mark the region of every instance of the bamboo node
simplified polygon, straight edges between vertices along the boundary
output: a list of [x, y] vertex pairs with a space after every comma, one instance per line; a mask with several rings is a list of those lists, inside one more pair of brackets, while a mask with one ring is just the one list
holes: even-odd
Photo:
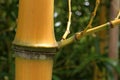
[[[37, 50], [36, 48], [36, 50], [28, 48], [25, 48], [21, 46], [14, 46], [15, 56], [18, 57], [24, 58], [27, 59], [37, 59], [38, 61], [38, 59], [42, 60], [46, 59], [50, 59], [54, 57], [55, 53], [54, 49], [52, 50], [51, 48], [51, 53], [49, 49], [47, 52], [47, 49], [42, 50], [44, 49], [39, 50], [41, 49]], [[45, 52], [45, 50], [46, 50], [46, 51]]]
[[114, 28], [114, 26], [110, 20], [109, 24], [110, 28]]

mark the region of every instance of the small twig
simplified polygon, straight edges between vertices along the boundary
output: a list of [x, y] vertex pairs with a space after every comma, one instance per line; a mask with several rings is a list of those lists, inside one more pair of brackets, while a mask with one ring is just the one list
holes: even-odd
[[100, 0], [96, 0], [96, 5], [93, 12], [92, 13], [90, 20], [87, 26], [83, 31], [83, 35], [88, 29], [92, 28], [92, 23], [96, 15], [97, 10], [100, 3]]
[[71, 7], [71, 0], [68, 0], [68, 4], [69, 12], [68, 19], [67, 28], [62, 38], [62, 40], [66, 39], [66, 38], [70, 32], [71, 19], [72, 14]]
[[14, 25], [8, 28], [1, 30], [0, 31], [0, 35], [4, 33], [9, 32], [15, 30], [16, 26], [16, 22]]
[[2, 34], [11, 30], [8, 29], [10, 28], [2, 30], [1, 29], [0, 34]]
[[120, 10], [116, 18], [114, 19], [119, 19], [120, 15]]

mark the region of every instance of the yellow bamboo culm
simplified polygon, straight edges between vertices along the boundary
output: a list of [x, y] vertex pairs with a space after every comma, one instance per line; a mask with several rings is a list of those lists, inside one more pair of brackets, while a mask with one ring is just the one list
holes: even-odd
[[19, 4], [18, 21], [18, 26], [16, 32], [15, 38], [13, 42], [16, 55], [15, 62], [15, 80], [52, 80], [52, 74], [53, 58], [55, 51], [56, 51], [57, 43], [55, 39], [54, 32], [54, 22], [53, 18], [54, 6], [54, 0], [19, 0]]
[[54, 29], [53, 24], [54, 24], [53, 20], [54, 4], [54, 0], [20, 0], [19, 3], [19, 8], [18, 19], [18, 23], [17, 32], [14, 40], [13, 43], [17, 45], [27, 46], [44, 47], [56, 47], [57, 45], [54, 35]]
[[19, 58], [16, 58], [16, 63], [15, 61], [16, 65], [16, 69], [17, 68], [15, 72], [16, 74], [16, 79], [14, 80], [51, 80], [52, 76], [52, 72], [53, 60], [51, 59], [50, 61], [49, 59], [45, 60], [31, 60]]
[[[101, 54], [105, 54], [105, 49], [107, 46], [107, 36], [108, 38], [107, 34], [107, 30], [103, 30], [103, 31], [98, 32], [98, 34], [100, 41], [99, 43], [100, 47], [100, 52]], [[106, 80], [106, 74], [107, 76], [106, 70], [103, 66], [100, 71], [100, 69], [99, 69], [98, 65], [95, 64], [95, 66], [94, 71], [95, 69], [94, 76], [94, 80]], [[100, 12], [101, 10], [99, 17], [100, 21], [100, 25], [105, 23], [106, 22], [106, 18], [107, 10], [105, 3], [106, 5], [106, 1], [105, 0], [101, 0], [101, 4], [102, 4], [100, 8]]]

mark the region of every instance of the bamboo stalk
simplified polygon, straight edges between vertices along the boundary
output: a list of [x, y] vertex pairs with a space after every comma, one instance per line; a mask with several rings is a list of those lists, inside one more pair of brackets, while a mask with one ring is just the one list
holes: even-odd
[[[118, 48], [119, 40], [119, 28], [116, 24], [116, 27], [114, 29], [110, 29], [109, 34], [109, 55], [108, 53], [109, 58], [112, 58], [110, 59], [117, 61], [115, 63], [116, 65], [119, 64], [119, 46]], [[119, 19], [120, 15], [120, 11], [119, 13], [120, 9], [120, 1], [118, 0], [111, 0], [110, 5], [110, 19], [115, 19], [113, 18], [118, 19]], [[112, 70], [114, 78], [114, 80], [118, 80], [118, 76], [119, 76], [115, 70]], [[116, 16], [117, 14], [117, 18]], [[115, 4], [117, 5], [114, 5]]]
[[[98, 36], [100, 41], [99, 44], [100, 48], [99, 46], [100, 54], [104, 54], [105, 53], [105, 49], [107, 46], [107, 39], [108, 35], [107, 34], [107, 30], [103, 30], [103, 31], [98, 32]], [[95, 71], [94, 74], [94, 80], [106, 80], [106, 74], [107, 76], [106, 70], [103, 66], [100, 71], [100, 69], [99, 69], [98, 65], [95, 64], [94, 68], [95, 66], [94, 71]], [[100, 24], [104, 24], [106, 21], [106, 17], [107, 9], [105, 3], [107, 2], [105, 0], [101, 0], [101, 4], [102, 4], [100, 8], [100, 13], [99, 17], [100, 21]]]
[[20, 0], [19, 3], [19, 8], [18, 21], [18, 25], [16, 35], [14, 41], [13, 41], [15, 53], [16, 53], [15, 62], [15, 80], [52, 80], [52, 75], [53, 57], [56, 52], [57, 43], [55, 39], [54, 32], [54, 28], [53, 24], [54, 22], [53, 18], [54, 6], [54, 0]]

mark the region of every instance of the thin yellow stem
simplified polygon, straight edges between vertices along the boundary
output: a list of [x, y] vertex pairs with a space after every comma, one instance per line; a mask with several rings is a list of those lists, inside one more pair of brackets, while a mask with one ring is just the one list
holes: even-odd
[[66, 30], [62, 38], [62, 40], [66, 39], [66, 38], [70, 32], [71, 19], [72, 14], [71, 7], [71, 0], [68, 0], [68, 6], [69, 10], [68, 21]]
[[96, 0], [96, 5], [93, 12], [92, 13], [90, 20], [87, 26], [84, 30], [83, 33], [85, 33], [88, 29], [92, 27], [92, 23], [96, 15], [97, 10], [100, 3], [100, 0]]
[[120, 15], [120, 10], [116, 18], [114, 19], [119, 19]]

